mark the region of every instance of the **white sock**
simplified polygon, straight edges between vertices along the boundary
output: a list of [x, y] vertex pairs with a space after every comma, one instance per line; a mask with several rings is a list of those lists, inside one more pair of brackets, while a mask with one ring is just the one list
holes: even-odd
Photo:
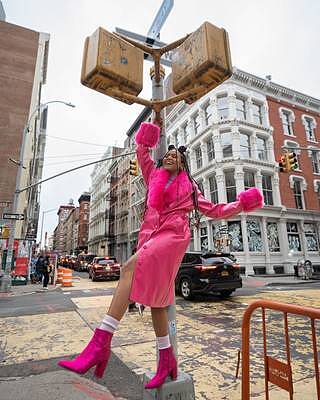
[[113, 334], [118, 327], [120, 321], [119, 321], [112, 317], [107, 314], [106, 314], [102, 321], [102, 322], [99, 328], [103, 330], [107, 331]]
[[169, 335], [165, 335], [167, 336], [160, 337], [156, 337], [157, 345], [157, 346], [159, 350], [169, 348], [171, 346], [170, 342]]

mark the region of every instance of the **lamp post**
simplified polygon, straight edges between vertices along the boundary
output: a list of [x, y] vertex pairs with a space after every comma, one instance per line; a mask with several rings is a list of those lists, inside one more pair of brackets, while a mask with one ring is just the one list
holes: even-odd
[[56, 211], [56, 208], [54, 208], [52, 209], [46, 210], [42, 212], [42, 221], [40, 235], [40, 243], [39, 241], [40, 251], [42, 248], [42, 239], [44, 223], [44, 217], [46, 213], [50, 213], [51, 212]]
[[[52, 100], [38, 105], [35, 109], [31, 114], [28, 120], [23, 129], [22, 136], [22, 141], [20, 149], [20, 154], [17, 173], [16, 183], [15, 190], [13, 198], [12, 207], [12, 214], [17, 214], [17, 209], [18, 205], [20, 184], [24, 162], [24, 156], [26, 141], [26, 137], [29, 131], [29, 127], [32, 119], [36, 113], [49, 104], [56, 103], [61, 103], [69, 107], [76, 107], [72, 103], [68, 103], [64, 101], [60, 100]], [[16, 225], [16, 220], [11, 218], [10, 227], [10, 236], [9, 236], [7, 253], [5, 270], [3, 276], [2, 276], [0, 292], [9, 292], [11, 285], [11, 279], [10, 275], [13, 252], [14, 241]]]

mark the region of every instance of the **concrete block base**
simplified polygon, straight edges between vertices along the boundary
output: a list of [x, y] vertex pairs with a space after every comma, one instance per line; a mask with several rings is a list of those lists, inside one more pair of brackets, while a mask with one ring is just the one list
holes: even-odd
[[191, 376], [185, 373], [179, 372], [177, 380], [173, 381], [169, 378], [167, 380], [159, 389], [148, 390], [144, 389], [144, 384], [148, 382], [154, 375], [153, 373], [149, 372], [144, 374], [143, 379], [143, 389], [142, 400], [195, 400], [195, 394], [193, 380]]

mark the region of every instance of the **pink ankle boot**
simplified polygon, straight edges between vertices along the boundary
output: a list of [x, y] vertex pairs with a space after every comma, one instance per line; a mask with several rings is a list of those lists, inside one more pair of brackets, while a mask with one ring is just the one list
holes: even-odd
[[82, 352], [73, 360], [62, 360], [58, 362], [59, 366], [63, 367], [79, 374], [83, 374], [85, 373], [94, 366], [96, 366], [94, 373], [96, 377], [100, 378], [102, 377], [108, 362], [110, 355], [110, 351], [111, 341], [113, 334], [107, 331], [97, 328], [96, 329], [94, 335], [88, 344]]
[[165, 381], [169, 374], [173, 380], [177, 380], [177, 364], [175, 356], [172, 347], [170, 347], [165, 349], [159, 350], [159, 361], [157, 371], [155, 376], [145, 385], [145, 389], [152, 389], [160, 387]]

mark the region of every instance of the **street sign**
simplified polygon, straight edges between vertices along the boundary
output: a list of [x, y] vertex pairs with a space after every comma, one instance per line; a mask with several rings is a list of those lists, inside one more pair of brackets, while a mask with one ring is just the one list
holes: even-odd
[[158, 11], [154, 20], [147, 34], [148, 38], [156, 39], [160, 33], [160, 31], [169, 14], [173, 7], [174, 1], [172, 0], [164, 0]]
[[[150, 37], [139, 34], [120, 28], [116, 27], [116, 33], [127, 37], [139, 42], [146, 44], [151, 47], [158, 48], [160, 48], [166, 46], [166, 43], [150, 38]], [[160, 60], [160, 63], [169, 67], [171, 67], [172, 63], [172, 56], [173, 52], [169, 51], [162, 56]], [[144, 53], [144, 59], [148, 60], [149, 61], [153, 61], [153, 59], [151, 55], [146, 53]]]
[[20, 220], [18, 221], [24, 220], [24, 214], [12, 213], [3, 213], [3, 214], [2, 218], [7, 220]]
[[27, 241], [32, 241], [36, 240], [36, 236], [31, 234], [26, 234], [25, 239]]

